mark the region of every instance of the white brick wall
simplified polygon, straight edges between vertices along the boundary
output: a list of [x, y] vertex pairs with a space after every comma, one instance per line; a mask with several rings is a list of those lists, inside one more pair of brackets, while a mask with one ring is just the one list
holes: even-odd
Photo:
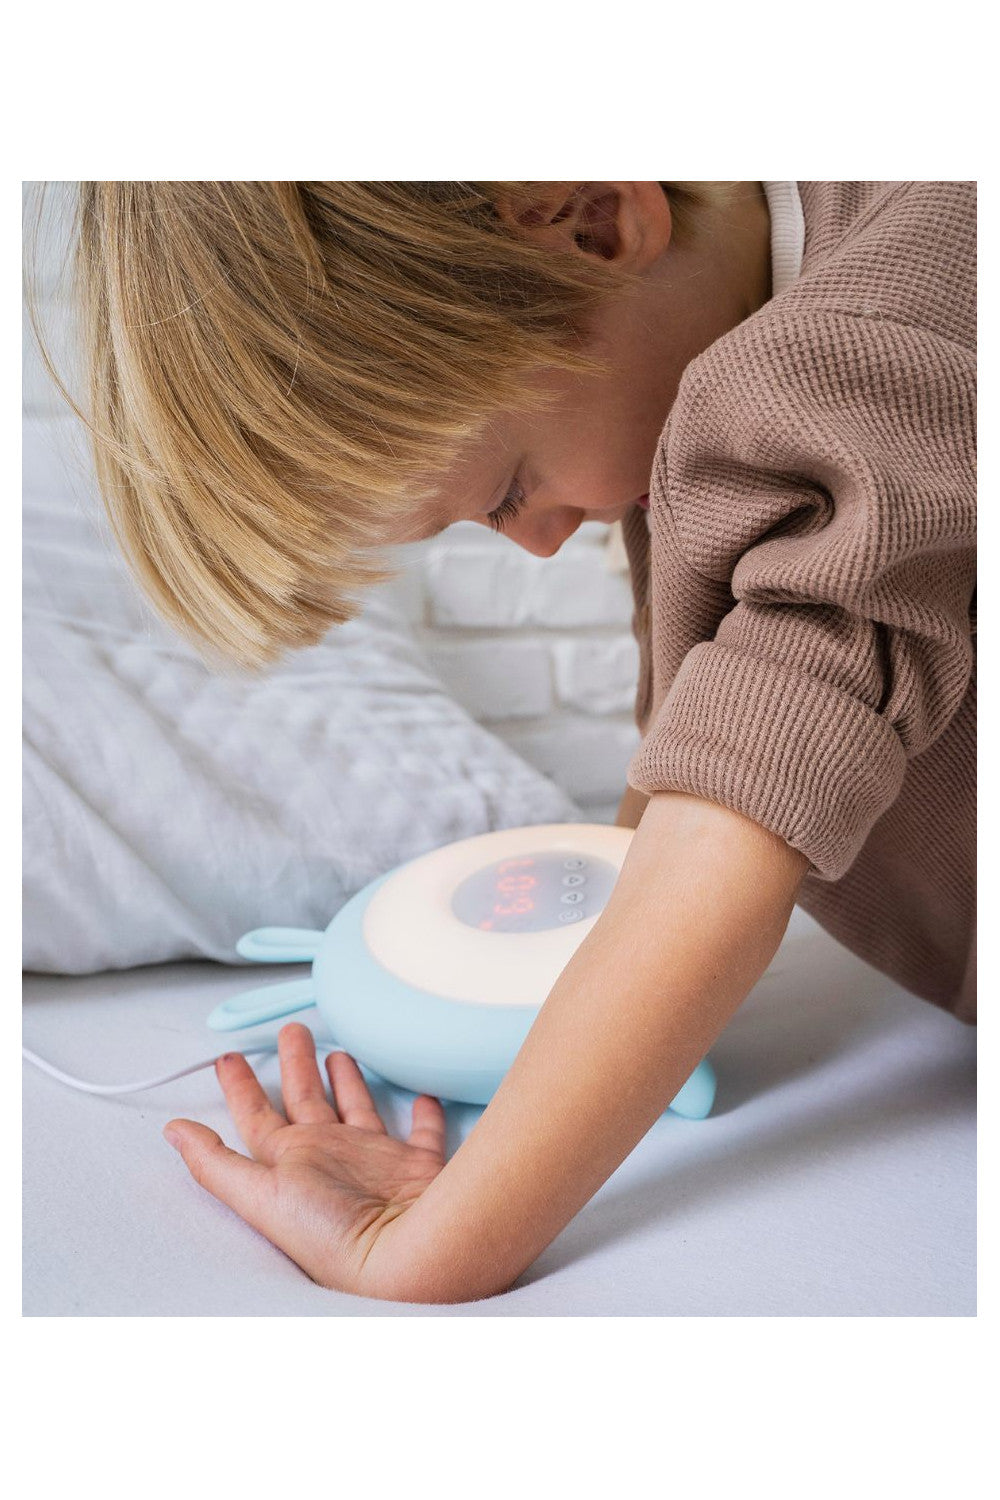
[[612, 822], [625, 786], [625, 770], [639, 739], [631, 714], [637, 684], [638, 652], [631, 630], [632, 592], [611, 527], [595, 522], [583, 524], [552, 559], [535, 558], [505, 537], [470, 523], [458, 523], [438, 538], [398, 550], [395, 561], [404, 571], [386, 589], [407, 614], [417, 638], [457, 700], [478, 720], [565, 789], [593, 821]]

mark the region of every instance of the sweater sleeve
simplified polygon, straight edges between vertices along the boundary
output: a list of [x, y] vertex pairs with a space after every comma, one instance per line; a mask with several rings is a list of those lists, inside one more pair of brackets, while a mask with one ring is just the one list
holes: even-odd
[[806, 855], [819, 878], [836, 881], [849, 869], [872, 828], [900, 792], [907, 765], [942, 733], [964, 698], [972, 670], [971, 606], [975, 587], [975, 363], [973, 351], [926, 329], [852, 314], [826, 312], [806, 319], [777, 315], [718, 343], [688, 370], [660, 447], [654, 476], [653, 649], [668, 655], [663, 621], [678, 610], [678, 580], [696, 578], [728, 604], [711, 638], [698, 641], [683, 657], [629, 767], [628, 781], [643, 792], [680, 789], [729, 806], [776, 833]]

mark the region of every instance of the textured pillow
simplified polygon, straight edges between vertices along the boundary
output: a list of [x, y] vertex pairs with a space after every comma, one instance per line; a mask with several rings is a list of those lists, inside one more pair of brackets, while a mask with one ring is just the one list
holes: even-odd
[[363, 615], [261, 677], [211, 674], [192, 649], [152, 616], [127, 576], [101, 521], [78, 426], [71, 418], [41, 414], [26, 419], [24, 437], [24, 964], [34, 970], [75, 973], [197, 956], [234, 961], [233, 943], [244, 930], [266, 923], [323, 927], [351, 895], [379, 874], [435, 846], [497, 828], [580, 819], [580, 811], [561, 790], [468, 716], [434, 676], [387, 588], [370, 594]]

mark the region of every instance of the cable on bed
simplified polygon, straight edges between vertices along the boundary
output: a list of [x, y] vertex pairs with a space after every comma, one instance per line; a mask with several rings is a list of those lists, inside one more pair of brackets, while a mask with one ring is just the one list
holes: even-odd
[[[59, 1069], [22, 1045], [22, 1058], [55, 1079], [73, 1088], [86, 1093], [109, 1096], [138, 1092], [154, 1088], [215, 1065], [222, 1053], [165, 1075], [137, 1082], [122, 1084], [95, 1084], [75, 1077]], [[250, 1057], [276, 1053], [276, 1045], [263, 1045], [248, 1050], [240, 1055]]]

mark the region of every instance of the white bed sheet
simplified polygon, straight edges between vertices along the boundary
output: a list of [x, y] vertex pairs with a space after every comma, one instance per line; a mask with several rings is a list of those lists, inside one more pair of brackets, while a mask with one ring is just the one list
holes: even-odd
[[[798, 911], [772, 966], [713, 1052], [721, 1084], [715, 1113], [704, 1123], [664, 1116], [603, 1188], [507, 1294], [481, 1302], [439, 1308], [368, 1301], [320, 1289], [276, 1249], [192, 1182], [159, 1131], [174, 1114], [203, 1119], [238, 1146], [211, 1071], [118, 1102], [81, 1095], [26, 1067], [24, 1083], [24, 1312], [30, 1316], [758, 1316], [969, 1316], [975, 1313], [975, 1033], [896, 987], [842, 949]], [[123, 1081], [165, 1071], [219, 1050], [203, 1019], [215, 1002], [247, 985], [247, 973], [202, 962], [74, 978], [28, 976], [25, 989], [24, 1043], [69, 1071], [97, 1081]], [[374, 1088], [390, 1130], [405, 1130], [412, 1095], [380, 1083]], [[450, 1105], [449, 1154], [472, 1127], [481, 1111]], [[273, 1057], [261, 1069], [269, 1088], [278, 1081]]]

